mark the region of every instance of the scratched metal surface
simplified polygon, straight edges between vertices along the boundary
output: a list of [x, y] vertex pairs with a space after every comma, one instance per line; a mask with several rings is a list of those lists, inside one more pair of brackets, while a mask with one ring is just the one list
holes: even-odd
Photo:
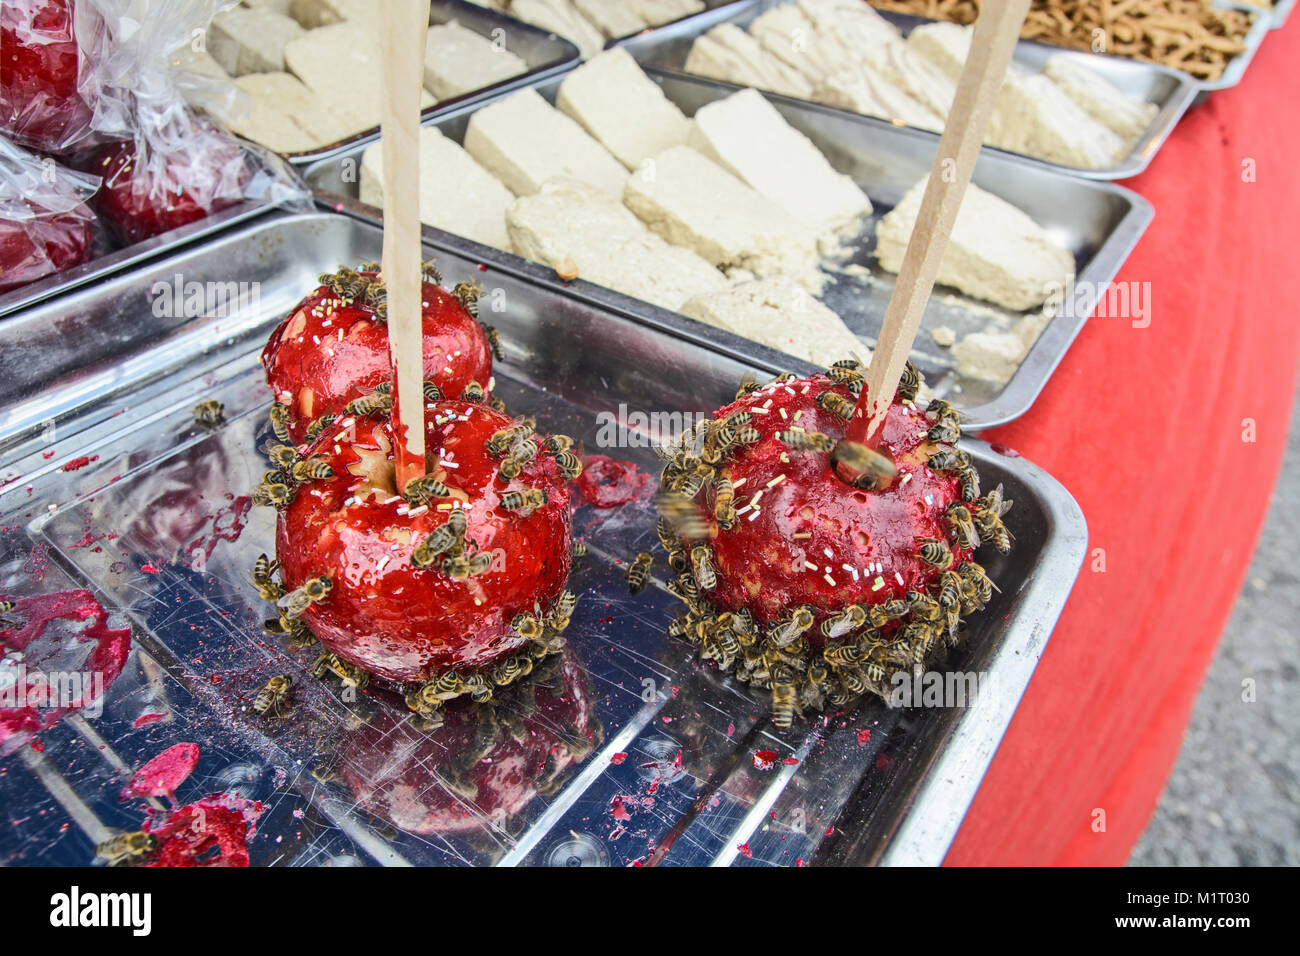
[[[1000, 675], [999, 691], [964, 709], [891, 710], [875, 702], [779, 733], [747, 690], [691, 663], [689, 649], [664, 636], [674, 603], [658, 584], [636, 599], [627, 594], [622, 561], [655, 540], [648, 503], [606, 511], [580, 506], [573, 525], [591, 549], [572, 579], [579, 601], [564, 657], [534, 682], [507, 691], [466, 736], [452, 725], [427, 733], [412, 728], [401, 702], [381, 692], [345, 700], [340, 687], [311, 679], [312, 649], [291, 653], [259, 629], [267, 613], [247, 577], [257, 553], [273, 550], [272, 513], [246, 507], [248, 490], [265, 467], [254, 446], [265, 433], [268, 400], [257, 355], [272, 325], [324, 269], [379, 254], [379, 230], [347, 217], [316, 214], [263, 221], [221, 237], [204, 255], [168, 260], [24, 319], [27, 328], [0, 332], [0, 593], [8, 597], [87, 587], [133, 635], [131, 656], [98, 714], [77, 714], [30, 739], [12, 738], [0, 760], [0, 863], [91, 864], [94, 844], [113, 832], [139, 828], [149, 806], [118, 796], [131, 770], [175, 743], [198, 742], [202, 759], [175, 796], [183, 804], [213, 793], [234, 793], [263, 806], [249, 848], [253, 865], [795, 865], [801, 862], [939, 862], [1009, 720], [1077, 573], [1087, 539], [1081, 514], [1061, 487], [1030, 463], [969, 443], [987, 483], [1003, 482], [1016, 505], [1008, 517], [1017, 552], [987, 563], [1002, 592], [971, 624], [971, 640], [952, 664]], [[502, 310], [484, 318], [502, 330], [507, 354], [495, 378], [505, 401], [598, 450], [654, 468], [651, 449], [597, 447], [600, 412], [710, 410], [733, 388], [745, 366], [618, 314], [445, 254], [439, 259], [448, 283], [476, 276]], [[148, 309], [147, 290], [183, 265], [188, 279], [226, 280], [234, 272], [266, 283], [258, 303], [230, 316], [194, 319], [169, 328]], [[38, 329], [57, 321], [115, 325], [120, 353], [98, 365], [79, 366], [66, 354], [57, 373], [42, 372]], [[294, 675], [292, 708], [278, 720], [248, 712], [255, 690], [274, 672]], [[196, 427], [189, 409], [207, 396], [224, 402], [228, 422], [213, 433]]]

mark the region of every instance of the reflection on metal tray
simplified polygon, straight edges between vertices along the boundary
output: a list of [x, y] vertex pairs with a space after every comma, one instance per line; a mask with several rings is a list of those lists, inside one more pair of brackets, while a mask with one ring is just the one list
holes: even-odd
[[[0, 862], [86, 864], [106, 832], [139, 828], [146, 805], [116, 798], [127, 771], [179, 741], [200, 744], [201, 764], [176, 795], [180, 804], [225, 791], [260, 800], [265, 809], [249, 848], [254, 865], [448, 864], [625, 865], [629, 863], [779, 865], [814, 862], [936, 863], [941, 860], [1027, 684], [1081, 564], [1087, 533], [1077, 505], [1049, 475], [1013, 453], [966, 442], [987, 483], [1005, 485], [1015, 551], [986, 561], [1000, 590], [987, 610], [970, 618], [970, 639], [949, 663], [986, 676], [978, 697], [963, 708], [891, 709], [876, 702], [781, 733], [769, 723], [765, 701], [691, 663], [690, 649], [664, 634], [675, 603], [661, 586], [629, 598], [620, 561], [654, 543], [654, 516], [647, 500], [609, 511], [580, 506], [573, 527], [590, 548], [572, 580], [579, 599], [566, 653], [535, 682], [508, 689], [493, 709], [424, 734], [411, 726], [401, 702], [379, 692], [348, 703], [338, 687], [311, 679], [312, 649], [290, 653], [259, 629], [267, 613], [247, 576], [256, 555], [273, 549], [273, 515], [248, 506], [247, 492], [265, 466], [254, 445], [267, 435], [268, 399], [257, 354], [275, 321], [330, 267], [379, 255], [380, 230], [345, 216], [319, 214], [269, 219], [220, 235], [203, 253], [163, 261], [23, 317], [27, 332], [68, 315], [119, 331], [127, 354], [84, 369], [65, 355], [47, 363], [48, 340], [33, 343], [25, 365], [0, 348], [0, 592], [9, 598], [74, 587], [87, 587], [134, 632], [133, 650], [100, 715], [74, 715], [0, 761], [0, 798], [19, 824], [0, 833]], [[747, 365], [611, 310], [477, 265], [476, 257], [444, 253], [438, 257], [447, 282], [476, 278], [504, 308], [490, 315], [506, 346], [495, 380], [506, 402], [599, 450], [655, 468], [652, 449], [599, 447], [599, 427], [608, 415], [711, 410], [732, 391]], [[160, 329], [143, 302], [146, 289], [183, 268], [193, 282], [261, 282], [260, 298], [236, 313]], [[249, 701], [269, 675], [293, 675], [292, 710], [280, 720], [252, 716]], [[201, 397], [223, 401], [228, 422], [214, 433], [196, 427], [190, 410]]]
[[[425, 109], [421, 117], [426, 121], [448, 109], [547, 77], [576, 65], [580, 58], [578, 49], [568, 40], [496, 11], [462, 0], [432, 0], [430, 8], [430, 24], [443, 24], [455, 19], [462, 27], [505, 44], [506, 48], [524, 60], [528, 68], [526, 72], [475, 91], [445, 100]], [[327, 158], [339, 150], [372, 141], [380, 136], [377, 126], [356, 133], [336, 143], [309, 151], [282, 154], [294, 165], [305, 165]]]
[[[837, 170], [850, 176], [869, 196], [876, 209], [853, 244], [851, 259], [837, 266], [821, 299], [858, 335], [874, 344], [894, 282], [894, 275], [879, 268], [874, 258], [874, 224], [930, 169], [937, 140], [923, 131], [899, 128], [841, 110], [776, 96], [771, 100], [791, 125], [810, 137]], [[973, 182], [1025, 211], [1075, 256], [1078, 288], [1104, 290], [1138, 241], [1153, 215], [1150, 204], [1136, 194], [1112, 184], [1079, 179], [988, 151], [978, 161]], [[948, 349], [937, 346], [930, 333], [941, 326], [954, 330], [959, 341], [967, 333], [1006, 330], [1023, 315], [941, 286], [929, 304], [912, 357], [937, 393], [959, 405], [972, 431], [1011, 421], [1029, 408], [1087, 319], [1086, 309], [1065, 309], [1053, 317], [1007, 384], [962, 374]], [[774, 371], [800, 366], [796, 360], [736, 335], [580, 280], [562, 287], [553, 271], [515, 256], [426, 227], [426, 233], [438, 246], [467, 254], [553, 288], [564, 288], [596, 304], [628, 310], [653, 324]], [[361, 146], [303, 170], [323, 205], [378, 216], [380, 211], [355, 201], [359, 188], [353, 176]], [[650, 75], [689, 117], [705, 104], [732, 94], [736, 87], [693, 76], [664, 74], [651, 69]], [[455, 142], [463, 142], [468, 121], [481, 102], [449, 113], [432, 123]], [[553, 104], [562, 77], [535, 86]]]
[[76, 288], [97, 283], [114, 274], [129, 269], [161, 254], [185, 245], [198, 242], [223, 229], [266, 212], [272, 207], [260, 202], [244, 201], [234, 206], [212, 214], [199, 221], [95, 258], [86, 263], [23, 286], [0, 295], [0, 319], [37, 303]]
[[[1073, 51], [1030, 41], [1018, 42], [1014, 61], [1037, 73], [1049, 57], [1064, 54], [1099, 75], [1126, 94], [1158, 106], [1159, 110], [1142, 136], [1123, 160], [1111, 167], [1096, 169], [1075, 167], [991, 147], [984, 149], [1028, 163], [1090, 179], [1113, 180], [1131, 177], [1145, 170], [1200, 90], [1194, 78], [1180, 72], [1137, 61]], [[695, 39], [721, 23], [731, 23], [745, 30], [762, 13], [792, 0], [757, 0], [729, 10], [700, 15], [691, 21], [618, 43], [643, 64], [680, 74], [685, 72], [685, 63]], [[906, 35], [916, 27], [932, 21], [919, 17], [876, 11]], [[887, 120], [871, 118], [872, 122], [891, 126]], [[939, 134], [921, 131], [937, 140]], [[775, 100], [789, 99], [772, 94]]]

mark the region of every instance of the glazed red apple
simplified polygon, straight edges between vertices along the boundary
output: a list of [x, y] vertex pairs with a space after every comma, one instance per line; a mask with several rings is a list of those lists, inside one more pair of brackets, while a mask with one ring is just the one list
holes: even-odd
[[158, 845], [144, 865], [148, 867], [201, 867], [205, 868], [248, 867], [250, 863], [247, 841], [253, 826], [262, 809], [261, 805], [226, 794], [212, 794], [197, 801], [146, 821], [143, 830], [156, 838]]
[[[415, 507], [398, 494], [394, 482], [392, 422], [385, 416], [346, 416], [325, 429], [304, 455], [328, 466], [334, 477], [300, 484], [277, 524], [277, 554], [286, 591], [303, 587], [310, 578], [328, 577], [332, 582], [326, 598], [311, 604], [300, 617], [328, 650], [365, 671], [398, 682], [426, 682], [453, 668], [459, 672], [482, 670], [530, 643], [510, 628], [518, 614], [545, 617], [565, 588], [571, 564], [570, 494], [555, 459], [542, 449], [510, 480], [501, 478], [502, 459], [487, 452], [489, 438], [516, 423], [488, 407], [460, 401], [432, 402], [426, 406], [426, 445], [429, 474], [446, 485], [451, 497], [437, 497]], [[481, 559], [486, 566], [465, 577], [444, 570], [440, 559], [420, 568], [411, 562], [416, 549], [449, 519], [457, 501], [465, 514], [464, 557]], [[533, 488], [545, 494], [545, 503], [511, 511], [512, 498]]]
[[[268, 380], [278, 402], [290, 408], [292, 440], [301, 443], [310, 424], [324, 414], [339, 415], [349, 402], [368, 393], [391, 376], [387, 324], [376, 317], [375, 308], [363, 298], [345, 299], [323, 284], [298, 304], [272, 334], [261, 356]], [[456, 296], [432, 281], [423, 283], [423, 342], [424, 378], [436, 384], [447, 398], [458, 399], [472, 381], [487, 389], [492, 373], [492, 352], [484, 330]], [[365, 279], [375, 279], [375, 272], [362, 272]]]
[[778, 726], [789, 726], [794, 710], [848, 702], [869, 690], [884, 695], [892, 673], [932, 661], [958, 637], [959, 615], [983, 607], [992, 586], [972, 557], [981, 535], [1005, 548], [1010, 540], [1000, 520], [1004, 507], [999, 489], [979, 498], [978, 474], [952, 443], [960, 436], [955, 412], [942, 401], [923, 411], [914, 403], [915, 382], [891, 404], [878, 436], [879, 483], [855, 488], [836, 471], [857, 446], [842, 442], [861, 370], [840, 367], [810, 378], [784, 378], [744, 395], [716, 412], [704, 443], [667, 467], [663, 477], [661, 538], [679, 575], [672, 585], [690, 608], [672, 629], [700, 646], [702, 658], [750, 683], [771, 690]]
[[0, 294], [84, 263], [92, 257], [94, 245], [94, 214], [83, 205], [65, 213], [46, 214], [34, 209], [34, 218], [24, 221], [0, 220]]
[[142, 146], [130, 140], [107, 144], [94, 152], [85, 167], [86, 171], [102, 178], [103, 184], [96, 198], [97, 207], [120, 241], [128, 245], [200, 220], [242, 200], [250, 171], [237, 141], [198, 120], [189, 129], [182, 145], [167, 153], [157, 146]]
[[[851, 488], [834, 473], [829, 454], [795, 451], [777, 436], [791, 424], [838, 439], [844, 436], [844, 420], [817, 404], [817, 394], [830, 390], [852, 404], [856, 399], [847, 388], [817, 377], [767, 387], [717, 411], [717, 418], [747, 410], [762, 438], [731, 459], [727, 468], [735, 489], [735, 505], [740, 513], [731, 530], [718, 534], [712, 544], [719, 581], [712, 597], [726, 610], [749, 609], [761, 624], [770, 625], [795, 606], [808, 604], [821, 616], [853, 603], [873, 605], [930, 587], [939, 571], [919, 558], [917, 541], [948, 538], [944, 510], [960, 499], [957, 474], [930, 470], [925, 464], [940, 448], [925, 436], [932, 423], [916, 406], [894, 403], [881, 429], [881, 446], [900, 470], [891, 489], [879, 493]], [[956, 562], [970, 559], [970, 551], [955, 546], [952, 552]]]
[[78, 90], [80, 52], [73, 28], [73, 0], [5, 0], [0, 10], [0, 132], [13, 141], [47, 152], [57, 152], [73, 145], [88, 131], [92, 111]]
[[486, 818], [502, 828], [540, 796], [561, 784], [571, 768], [585, 759], [603, 740], [603, 730], [595, 720], [590, 681], [581, 666], [567, 653], [540, 666], [527, 685], [512, 689], [500, 708], [449, 708], [445, 725], [430, 733], [420, 731], [390, 708], [348, 736], [339, 748], [340, 771], [360, 806], [408, 832], [420, 834], [477, 833]]

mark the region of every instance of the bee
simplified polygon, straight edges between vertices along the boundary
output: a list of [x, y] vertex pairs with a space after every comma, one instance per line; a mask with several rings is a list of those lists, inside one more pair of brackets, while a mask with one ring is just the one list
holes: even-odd
[[846, 421], [852, 417], [855, 405], [836, 393], [829, 391], [825, 391], [818, 394], [816, 400], [817, 405], [827, 411]]
[[794, 680], [794, 676], [789, 667], [777, 667], [772, 673], [771, 682], [771, 705], [773, 713], [773, 723], [782, 730], [792, 727], [794, 712], [797, 706], [797, 690]]
[[927, 465], [934, 471], [960, 471], [968, 461], [963, 453], [952, 451], [940, 451], [931, 456], [927, 461]]
[[905, 365], [897, 390], [897, 394], [901, 401], [908, 402], [914, 400], [921, 385], [921, 376], [916, 367], [909, 360]]
[[473, 674], [465, 679], [465, 690], [475, 702], [482, 703], [491, 700], [492, 695], [491, 687], [483, 676], [479, 674]]
[[500, 332], [495, 327], [489, 326], [482, 326], [494, 358], [498, 362], [502, 362], [506, 359]]
[[289, 431], [291, 415], [289, 406], [275, 401], [270, 408], [269, 418], [273, 433], [280, 442], [287, 444], [291, 443], [291, 437]]
[[699, 462], [689, 471], [678, 475], [673, 489], [686, 498], [691, 499], [695, 498], [714, 474], [713, 468], [704, 462]]
[[965, 505], [959, 502], [954, 502], [945, 509], [945, 516], [954, 534], [955, 539], [960, 548], [973, 549], [979, 547], [980, 539], [970, 511]]
[[501, 429], [493, 433], [485, 444], [485, 450], [494, 457], [501, 457], [512, 446], [517, 442], [533, 434], [533, 427], [526, 422], [506, 428]]
[[314, 480], [331, 480], [336, 476], [333, 470], [320, 456], [315, 456], [296, 462], [292, 467], [290, 475], [293, 480], [299, 483], [304, 483]]
[[486, 572], [490, 568], [493, 559], [490, 552], [481, 552], [471, 556], [461, 555], [445, 558], [439, 567], [446, 575], [454, 580], [465, 580], [469, 578]]
[[992, 598], [993, 586], [982, 566], [975, 562], [969, 561], [959, 566], [958, 572], [967, 586], [969, 593], [982, 605], [987, 604]]
[[932, 441], [951, 444], [955, 443], [961, 438], [961, 430], [955, 416], [950, 418], [941, 418], [930, 427], [926, 436]]
[[285, 483], [276, 481], [277, 482], [264, 482], [255, 489], [252, 496], [253, 504], [269, 506], [281, 511], [291, 503], [296, 493], [296, 489]]
[[117, 835], [97, 845], [95, 849], [96, 855], [104, 859], [108, 867], [133, 866], [146, 860], [158, 849], [158, 839], [156, 835], [143, 831], [136, 831]]
[[465, 683], [455, 670], [447, 670], [421, 688], [421, 696], [427, 701], [433, 703], [440, 703], [454, 698], [464, 693]]
[[757, 629], [751, 613], [747, 610], [742, 609], [735, 612], [726, 612], [718, 617], [719, 626], [724, 627], [731, 631], [742, 645], [747, 646], [753, 645], [757, 637]]
[[833, 381], [848, 388], [854, 396], [859, 396], [864, 386], [864, 380], [862, 375], [857, 369], [844, 366], [832, 366], [827, 372], [827, 376]]
[[677, 577], [667, 582], [667, 589], [694, 610], [698, 610], [701, 606], [701, 595], [699, 586], [688, 566], [678, 573]]
[[936, 398], [931, 400], [926, 409], [927, 414], [932, 415], [935, 421], [940, 421], [949, 420], [959, 424], [959, 417], [954, 407], [948, 402], [942, 399]]
[[560, 452], [554, 456], [562, 478], [566, 481], [574, 481], [581, 475], [584, 466], [581, 460], [571, 452], [566, 450]]
[[522, 491], [513, 491], [505, 493], [500, 499], [500, 505], [504, 510], [520, 512], [522, 516], [526, 516], [534, 510], [547, 504], [548, 500], [547, 492], [543, 489], [531, 488]]
[[990, 541], [1000, 553], [1008, 553], [1011, 547], [1011, 536], [999, 516], [994, 511], [985, 509], [976, 511], [974, 519], [980, 535], [984, 539]]
[[547, 617], [547, 626], [557, 632], [563, 633], [567, 628], [570, 622], [572, 614], [576, 606], [576, 595], [570, 590], [564, 590], [556, 601]]
[[927, 538], [921, 538], [919, 544], [918, 557], [924, 562], [939, 570], [946, 570], [953, 564], [953, 557], [948, 545], [942, 540]]
[[271, 559], [264, 553], [259, 555], [252, 570], [252, 582], [263, 600], [270, 602], [276, 602], [283, 596], [284, 592], [279, 582], [274, 579], [274, 575], [279, 567], [278, 562]]
[[313, 422], [306, 432], [306, 440], [309, 444], [315, 441], [324, 430], [335, 421], [337, 420], [338, 416], [331, 414], [323, 414]]
[[267, 455], [271, 462], [282, 472], [288, 472], [300, 458], [296, 448], [286, 444], [273, 444], [267, 448]]
[[312, 604], [321, 602], [327, 597], [332, 587], [332, 580], [324, 576], [318, 576], [309, 579], [300, 587], [280, 598], [276, 603], [283, 610], [284, 616], [292, 620], [299, 618]]
[[407, 483], [403, 495], [410, 504], [417, 505], [425, 504], [435, 498], [446, 498], [451, 497], [451, 490], [444, 482], [432, 475], [426, 475], [420, 478], [413, 479]]
[[377, 273], [381, 271], [382, 265], [377, 261], [367, 260], [359, 263], [357, 267], [357, 271], [363, 273]]
[[691, 550], [690, 554], [695, 580], [701, 590], [708, 591], [713, 590], [717, 584], [716, 572], [712, 562], [712, 551], [708, 545], [702, 543], [694, 546]]
[[980, 495], [979, 477], [973, 467], [966, 465], [958, 472], [959, 490], [964, 501], [973, 503]]
[[732, 527], [736, 519], [736, 510], [734, 504], [734, 486], [730, 478], [720, 473], [714, 480], [714, 515], [720, 528], [726, 530]]
[[586, 543], [580, 539], [575, 539], [572, 544], [572, 559], [577, 560], [586, 557], [588, 550]]
[[504, 660], [493, 669], [492, 676], [493, 683], [499, 686], [505, 686], [530, 673], [533, 667], [532, 659], [526, 655], [512, 655]]
[[274, 676], [264, 684], [255, 697], [252, 706], [252, 710], [255, 714], [264, 715], [273, 710], [276, 717], [281, 716], [281, 707], [288, 699], [292, 684], [291, 678], [288, 674]]
[[0, 627], [16, 628], [21, 626], [20, 622], [12, 620], [3, 616], [13, 610], [16, 604], [11, 600], [0, 600]]
[[903, 634], [904, 641], [911, 649], [911, 664], [916, 665], [923, 664], [930, 655], [941, 633], [939, 629], [932, 624], [919, 621], [915, 621], [908, 625]]
[[478, 317], [478, 301], [481, 297], [484, 290], [474, 282], [460, 282], [453, 287], [452, 293], [472, 316]]
[[835, 440], [828, 435], [818, 431], [806, 431], [801, 428], [795, 427], [777, 434], [778, 439], [783, 443], [796, 450], [820, 453], [829, 453], [835, 446]]
[[793, 610], [787, 617], [777, 622], [769, 631], [768, 638], [778, 647], [788, 647], [804, 632], [813, 626], [814, 616], [812, 609], [806, 605], [801, 605]]
[[834, 639], [861, 628], [867, 623], [868, 617], [866, 610], [860, 604], [851, 604], [842, 611], [825, 619], [821, 624], [819, 629], [821, 634], [827, 638]]
[[846, 369], [861, 370], [863, 366], [861, 362], [854, 358], [839, 360], [832, 364], [831, 368], [841, 368]]
[[202, 427], [210, 429], [218, 427], [224, 423], [224, 404], [214, 399], [208, 399], [198, 403], [193, 409], [193, 414], [198, 424]]
[[854, 697], [860, 696], [868, 691], [869, 687], [861, 669], [855, 666], [849, 666], [838, 669], [837, 675], [840, 679], [842, 688]]
[[656, 506], [679, 538], [688, 540], [697, 540], [708, 536], [710, 528], [704, 513], [691, 498], [673, 491], [660, 491], [654, 498]]
[[653, 556], [648, 552], [640, 552], [628, 567], [627, 576], [629, 591], [634, 596], [640, 594], [648, 584], [653, 562]]
[[543, 628], [538, 619], [529, 614], [521, 613], [514, 618], [511, 624], [511, 629], [522, 638], [532, 641], [541, 640]]
[[547, 451], [553, 456], [557, 456], [573, 448], [574, 442], [572, 438], [566, 435], [560, 434], [553, 434], [543, 440], [543, 444]]
[[735, 394], [735, 400], [738, 400], [758, 389], [760, 386], [754, 373], [750, 372], [746, 372], [742, 377], [741, 383]]
[[938, 601], [939, 606], [946, 610], [959, 607], [962, 593], [962, 579], [957, 572], [947, 570], [940, 575]]
[[411, 561], [412, 565], [418, 568], [427, 568], [433, 565], [438, 556], [451, 550], [462, 542], [467, 526], [467, 522], [463, 512], [458, 509], [451, 513], [449, 520], [429, 534], [412, 552]]
[[437, 285], [442, 283], [443, 279], [441, 272], [437, 267], [434, 260], [424, 260], [421, 266], [421, 275], [423, 281]]
[[823, 652], [824, 659], [836, 668], [843, 668], [852, 667], [865, 656], [865, 649], [861, 644], [854, 642], [847, 642], [827, 647]]
[[498, 478], [506, 483], [518, 477], [526, 463], [513, 456], [505, 458], [498, 473]]
[[476, 381], [470, 381], [464, 389], [460, 397], [462, 401], [474, 403], [481, 403], [484, 401], [485, 393], [483, 386]]
[[386, 414], [391, 412], [392, 401], [391, 396], [377, 390], [370, 394], [353, 399], [344, 408], [344, 413], [351, 416], [364, 417], [380, 412]]
[[980, 506], [980, 510], [993, 514], [999, 517], [1007, 511], [1012, 502], [1003, 500], [1003, 485], [999, 484], [985, 495]]
[[851, 477], [852, 486], [869, 490], [888, 485], [897, 474], [897, 467], [885, 454], [858, 443], [846, 440], [837, 442], [831, 454], [832, 465], [843, 464]]

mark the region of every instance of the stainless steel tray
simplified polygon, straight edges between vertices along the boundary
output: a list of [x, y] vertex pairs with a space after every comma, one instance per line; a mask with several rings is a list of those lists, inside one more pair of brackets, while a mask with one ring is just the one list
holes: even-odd
[[[924, 131], [900, 128], [851, 113], [793, 99], [770, 97], [789, 123], [810, 137], [838, 170], [851, 176], [869, 195], [876, 211], [852, 247], [852, 259], [837, 271], [822, 297], [859, 336], [875, 341], [895, 279], [874, 263], [874, 225], [930, 167], [938, 139]], [[1079, 287], [1104, 289], [1136, 244], [1153, 215], [1152, 207], [1138, 195], [1112, 184], [1078, 179], [995, 152], [983, 153], [973, 181], [1024, 210], [1074, 253]], [[1051, 320], [1013, 377], [1005, 384], [960, 374], [949, 351], [936, 346], [928, 332], [942, 325], [961, 335], [1006, 326], [1022, 315], [942, 288], [929, 304], [913, 357], [936, 392], [959, 404], [972, 430], [991, 427], [1016, 418], [1030, 407], [1088, 317], [1061, 312]], [[590, 302], [631, 311], [653, 324], [776, 372], [799, 365], [795, 359], [719, 329], [580, 280], [564, 288]], [[357, 148], [306, 168], [303, 174], [323, 205], [378, 216], [380, 211], [355, 201], [359, 187], [347, 173], [358, 163]], [[464, 251], [511, 273], [560, 289], [554, 271], [518, 257], [435, 230], [427, 230], [432, 242], [453, 251]], [[667, 95], [689, 115], [708, 102], [730, 95], [736, 88], [699, 77], [649, 71]], [[448, 113], [433, 122], [446, 136], [462, 143], [469, 119], [482, 102]], [[552, 103], [562, 76], [534, 85]]]
[[[488, 8], [460, 0], [431, 0], [430, 24], [440, 24], [455, 19], [464, 27], [486, 37], [501, 38], [509, 49], [524, 60], [528, 68], [527, 72], [481, 89], [442, 101], [425, 109], [421, 117], [426, 121], [446, 110], [547, 77], [577, 64], [580, 59], [579, 50], [570, 41]], [[368, 143], [379, 137], [379, 127], [373, 127], [359, 132], [336, 143], [309, 151], [282, 154], [294, 165], [310, 164], [356, 144]]]
[[[1199, 87], [1195, 79], [1181, 72], [1140, 62], [1073, 51], [1029, 41], [1019, 41], [1013, 59], [1029, 69], [1040, 71], [1049, 56], [1065, 53], [1128, 94], [1160, 106], [1150, 126], [1122, 162], [1108, 168], [1090, 169], [1065, 165], [987, 146], [984, 151], [1014, 157], [1023, 162], [1091, 179], [1116, 180], [1135, 176], [1145, 169], [1196, 97]], [[624, 40], [619, 43], [641, 63], [682, 75], [693, 41], [720, 23], [729, 22], [745, 30], [760, 14], [791, 0], [753, 0], [727, 10], [698, 15], [689, 22]], [[906, 34], [930, 20], [885, 11], [876, 11]], [[891, 125], [887, 120], [871, 118], [873, 122]], [[939, 133], [923, 131], [937, 141]], [[772, 99], [788, 99], [772, 93]]]
[[1240, 82], [1264, 39], [1276, 24], [1275, 14], [1257, 8], [1216, 0], [1215, 7], [1245, 10], [1256, 15], [1255, 21], [1243, 41], [1246, 47], [1246, 51], [1230, 60], [1228, 66], [1222, 76], [1216, 80], [1197, 82], [1202, 94], [1235, 86]]
[[1224, 2], [1220, 1], [1220, 5], [1262, 14], [1270, 20], [1270, 29], [1276, 30], [1284, 26], [1297, 0], [1281, 0], [1273, 5], [1270, 9], [1265, 9], [1243, 2]]
[[138, 243], [98, 256], [83, 264], [20, 287], [0, 295], [0, 319], [27, 307], [72, 289], [99, 282], [113, 274], [140, 264], [160, 254], [190, 243], [197, 243], [223, 229], [268, 211], [272, 207], [260, 202], [246, 201], [208, 216], [197, 222], [172, 230]]
[[[1087, 542], [1082, 514], [1063, 488], [1031, 462], [973, 440], [966, 444], [988, 484], [1002, 482], [1015, 504], [1007, 520], [1017, 543], [1012, 556], [986, 562], [1001, 589], [991, 606], [970, 621], [971, 638], [951, 665], [997, 681], [966, 708], [889, 709], [876, 703], [781, 734], [746, 690], [690, 663], [690, 649], [664, 636], [674, 602], [660, 586], [632, 600], [618, 561], [652, 544], [654, 516], [646, 502], [607, 511], [579, 507], [573, 525], [591, 551], [573, 578], [580, 598], [563, 667], [534, 691], [505, 694], [496, 710], [502, 725], [522, 726], [558, 754], [544, 785], [531, 769], [466, 797], [455, 737], [411, 729], [399, 702], [365, 695], [353, 705], [305, 674], [313, 653], [290, 654], [259, 630], [266, 612], [246, 577], [256, 554], [272, 549], [272, 515], [260, 508], [245, 513], [242, 498], [264, 467], [253, 442], [266, 432], [267, 395], [257, 355], [271, 327], [325, 268], [378, 255], [380, 230], [350, 217], [320, 213], [265, 219], [216, 236], [200, 254], [177, 255], [24, 314], [0, 329], [0, 593], [7, 597], [85, 586], [134, 631], [133, 652], [98, 716], [72, 716], [0, 761], [0, 798], [14, 824], [0, 833], [0, 862], [86, 864], [110, 829], [138, 829], [145, 807], [116, 797], [129, 770], [177, 742], [199, 743], [203, 759], [176, 796], [181, 804], [218, 791], [260, 800], [265, 809], [249, 846], [253, 864], [795, 865], [798, 861], [936, 864], [941, 860], [1014, 711], [1078, 572]], [[438, 260], [448, 282], [477, 278], [506, 308], [491, 315], [507, 350], [495, 378], [505, 400], [600, 451], [654, 468], [650, 449], [599, 447], [601, 413], [709, 411], [732, 390], [747, 366], [735, 357], [686, 342], [624, 314], [492, 269], [481, 273], [473, 255], [443, 253]], [[147, 308], [145, 291], [181, 271], [193, 282], [262, 282], [257, 303], [233, 314], [166, 325]], [[294, 710], [282, 721], [253, 718], [246, 708], [259, 685], [280, 671], [295, 675]], [[225, 402], [227, 425], [212, 434], [196, 428], [189, 409], [206, 396]], [[79, 334], [98, 327], [123, 350], [95, 365], [99, 344]], [[508, 769], [519, 756], [502, 736], [487, 752]], [[774, 753], [770, 770], [755, 766], [759, 750]], [[34, 334], [70, 322], [66, 336]]]

